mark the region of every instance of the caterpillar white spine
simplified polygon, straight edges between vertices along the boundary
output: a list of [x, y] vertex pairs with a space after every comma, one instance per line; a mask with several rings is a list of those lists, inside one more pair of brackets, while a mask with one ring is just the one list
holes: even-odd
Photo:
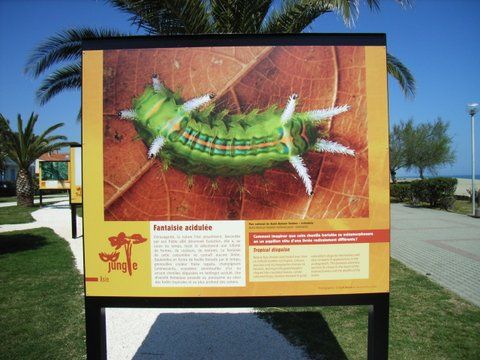
[[294, 93], [290, 96], [286, 106], [281, 116], [281, 123], [282, 125], [289, 121], [293, 115], [295, 111], [298, 95]]
[[321, 139], [314, 146], [314, 150], [318, 152], [324, 152], [342, 154], [351, 156], [355, 156], [355, 151], [352, 149], [339, 143], [333, 141]]
[[147, 155], [148, 159], [151, 159], [157, 155], [165, 144], [165, 138], [162, 136], [158, 136], [158, 137], [154, 139], [154, 140], [150, 146], [149, 150]]
[[211, 93], [209, 93], [193, 99], [189, 100], [183, 104], [183, 110], [187, 113], [197, 109], [206, 104], [210, 102], [215, 96], [215, 94]]
[[124, 119], [135, 120], [136, 118], [136, 114], [134, 110], [130, 109], [126, 109], [119, 112], [119, 114], [120, 118]]
[[313, 194], [313, 191], [311, 179], [308, 173], [308, 170], [303, 160], [300, 156], [296, 155], [297, 156], [292, 156], [289, 161], [301, 179], [304, 184], [307, 195], [310, 196]]
[[160, 81], [157, 74], [153, 74], [152, 77], [152, 85], [155, 92], [160, 92], [164, 87], [163, 83]]
[[350, 109], [350, 105], [344, 105], [340, 106], [323, 109], [320, 109], [307, 112], [308, 117], [314, 122], [318, 122], [325, 119], [330, 118], [337, 115], [347, 111]]

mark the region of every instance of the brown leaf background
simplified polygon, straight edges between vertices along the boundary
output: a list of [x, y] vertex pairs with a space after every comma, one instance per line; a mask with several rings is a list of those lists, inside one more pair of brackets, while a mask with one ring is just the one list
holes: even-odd
[[[200, 220], [231, 219], [291, 219], [368, 217], [368, 168], [364, 47], [305, 46], [301, 47], [227, 47], [160, 49], [114, 50], [104, 51], [104, 180], [105, 220]], [[314, 196], [307, 197], [303, 184], [287, 162], [284, 167], [267, 170], [264, 175], [247, 175], [243, 179], [217, 178], [218, 189], [214, 189], [212, 180], [206, 176], [196, 175], [192, 189], [187, 186], [187, 175], [176, 169], [164, 170], [159, 160], [146, 160], [147, 147], [138, 137], [132, 122], [120, 119], [117, 115], [120, 110], [130, 108], [132, 99], [143, 91], [155, 72], [168, 88], [180, 91], [185, 100], [213, 91], [217, 94], [216, 109], [228, 108], [231, 113], [248, 111], [253, 108], [264, 108], [276, 103], [282, 108], [291, 93], [299, 93], [298, 112], [346, 104], [352, 106], [349, 111], [336, 117], [323, 130], [329, 132], [329, 138], [355, 149], [356, 157], [311, 152], [303, 155], [314, 186]]]

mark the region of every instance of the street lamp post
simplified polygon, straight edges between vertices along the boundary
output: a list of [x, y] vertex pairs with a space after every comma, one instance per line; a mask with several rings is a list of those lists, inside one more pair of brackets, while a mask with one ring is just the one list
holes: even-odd
[[471, 147], [472, 169], [472, 182], [471, 186], [472, 196], [472, 215], [476, 217], [475, 194], [475, 155], [474, 122], [474, 117], [478, 110], [479, 103], [472, 103], [467, 105], [468, 107], [468, 112], [471, 118]]

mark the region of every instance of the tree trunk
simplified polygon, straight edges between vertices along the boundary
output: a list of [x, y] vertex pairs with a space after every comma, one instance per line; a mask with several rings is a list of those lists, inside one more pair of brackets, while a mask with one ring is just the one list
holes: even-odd
[[17, 206], [28, 206], [30, 207], [34, 205], [34, 188], [33, 184], [32, 179], [27, 169], [20, 169], [16, 181]]
[[397, 182], [396, 179], [396, 171], [392, 169], [390, 171], [392, 182], [393, 183], [395, 184]]
[[423, 168], [419, 168], [419, 173], [420, 179], [424, 180], [422, 179], [424, 179], [424, 175], [423, 174], [424, 170]]

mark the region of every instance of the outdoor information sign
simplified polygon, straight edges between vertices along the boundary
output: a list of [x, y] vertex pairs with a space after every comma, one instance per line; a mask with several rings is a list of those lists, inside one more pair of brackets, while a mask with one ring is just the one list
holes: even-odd
[[69, 161], [39, 161], [39, 189], [43, 190], [48, 189], [70, 189], [69, 166]]
[[81, 154], [82, 156], [81, 146], [71, 146], [70, 149], [70, 204], [82, 204], [82, 165]]
[[282, 300], [310, 297], [320, 304], [325, 299], [338, 299], [339, 303], [370, 303], [361, 296], [386, 295], [388, 308], [389, 276], [389, 210], [388, 125], [385, 35], [327, 35], [303, 34], [284, 36], [202, 36], [120, 39], [86, 42], [83, 54], [83, 118], [82, 122], [85, 271], [86, 298], [105, 306], [121, 303], [128, 306], [145, 306], [145, 300], [157, 305], [171, 298], [184, 304], [218, 306], [222, 305], [288, 304]]

